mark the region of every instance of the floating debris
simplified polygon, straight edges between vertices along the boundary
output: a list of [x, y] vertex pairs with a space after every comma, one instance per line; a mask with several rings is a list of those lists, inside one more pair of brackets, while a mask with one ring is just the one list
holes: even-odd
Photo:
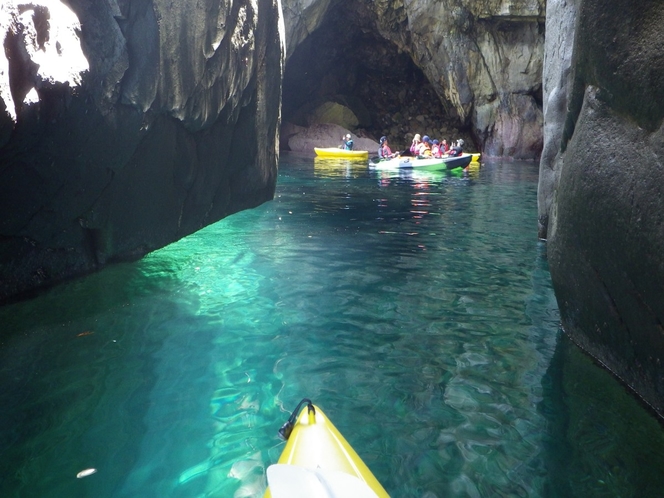
[[93, 474], [97, 472], [97, 469], [93, 468], [89, 468], [78, 472], [79, 473], [75, 476], [80, 479], [81, 478], [86, 477]]

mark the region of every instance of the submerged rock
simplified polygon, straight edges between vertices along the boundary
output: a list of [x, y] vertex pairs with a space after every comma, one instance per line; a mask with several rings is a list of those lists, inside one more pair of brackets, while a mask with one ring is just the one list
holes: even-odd
[[22, 5], [6, 0], [0, 3], [0, 28], [6, 40], [0, 67], [0, 300], [98, 269], [111, 262], [137, 258], [239, 210], [257, 205], [273, 197], [277, 171], [277, 142], [284, 54], [279, 5], [275, 0], [221, 2], [206, 0], [192, 4], [162, 1], [94, 2], [74, 0], [65, 3], [41, 0]]

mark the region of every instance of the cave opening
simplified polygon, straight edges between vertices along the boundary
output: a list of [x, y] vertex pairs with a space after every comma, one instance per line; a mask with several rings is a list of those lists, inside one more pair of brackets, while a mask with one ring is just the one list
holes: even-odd
[[286, 64], [283, 85], [282, 122], [305, 127], [322, 122], [320, 109], [333, 103], [349, 109], [356, 120], [349, 120], [347, 115], [338, 117], [336, 123], [358, 135], [377, 141], [383, 135], [389, 136], [391, 144], [399, 149], [408, 147], [415, 133], [448, 140], [458, 137], [458, 120], [447, 113], [439, 97], [425, 75], [408, 54], [379, 34], [374, 21], [351, 10], [339, 6], [329, 11], [318, 29], [313, 32], [296, 47]]

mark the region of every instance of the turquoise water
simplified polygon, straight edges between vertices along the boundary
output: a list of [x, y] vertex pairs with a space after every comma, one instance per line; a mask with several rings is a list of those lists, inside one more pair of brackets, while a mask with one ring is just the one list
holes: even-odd
[[[664, 432], [661, 425], [605, 371], [598, 368], [562, 336], [543, 243], [537, 241], [537, 165], [525, 163], [486, 164], [462, 178], [437, 174], [371, 172], [361, 165], [289, 155], [282, 157], [276, 200], [222, 221], [149, 256], [58, 287], [32, 300], [0, 308], [0, 497], [255, 497], [265, 491], [265, 468], [276, 461], [284, 445], [275, 434], [302, 396], [312, 398], [334, 421], [393, 497], [594, 496], [659, 496], [664, 488]], [[97, 469], [93, 475], [76, 478], [84, 469]]]

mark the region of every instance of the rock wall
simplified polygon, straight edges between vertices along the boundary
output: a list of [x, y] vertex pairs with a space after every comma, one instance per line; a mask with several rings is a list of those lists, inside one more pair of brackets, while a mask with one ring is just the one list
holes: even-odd
[[541, 74], [543, 57], [545, 0], [527, 0], [517, 1], [483, 0], [465, 1], [455, 0], [439, 1], [423, 0], [417, 1], [379, 0], [375, 2], [378, 15], [378, 24], [380, 32], [412, 55], [451, 112], [457, 113], [462, 122], [471, 124], [476, 139], [481, 145], [484, 156], [512, 157], [518, 159], [539, 159], [542, 148]]
[[664, 416], [664, 223], [664, 59], [664, 3], [653, 0], [549, 0], [547, 7], [547, 34], [544, 78], [545, 102], [545, 146], [540, 167], [539, 206], [540, 236], [547, 237], [550, 269], [565, 331], [584, 349], [625, 382], [660, 414]]
[[[441, 139], [464, 138], [470, 146], [472, 140], [467, 130], [460, 136], [457, 120], [448, 118], [438, 97], [422, 72], [407, 54], [398, 52], [396, 45], [385, 41], [371, 26], [371, 14], [359, 16], [357, 12], [338, 9], [330, 12], [322, 25], [302, 42], [288, 60], [284, 78], [282, 108], [283, 122], [310, 128], [313, 124], [335, 123], [362, 137], [368, 137], [376, 144], [382, 135], [389, 136], [392, 148], [402, 150], [409, 146], [415, 133]], [[288, 141], [287, 147], [291, 150], [295, 142]], [[281, 135], [287, 132], [282, 125]]]
[[285, 48], [280, 6], [277, 0], [173, 2], [162, 0], [113, 0], [106, 2], [41, 0], [24, 3], [2, 0], [0, 4], [0, 32], [4, 38], [5, 56], [0, 58], [0, 300], [103, 267], [110, 262], [137, 258], [239, 210], [257, 205], [273, 197], [277, 171], [280, 104]]
[[320, 26], [331, 5], [339, 2], [332, 0], [282, 0], [286, 40], [287, 59], [291, 56], [298, 45]]
[[[288, 54], [292, 54], [305, 35], [320, 27], [325, 20], [326, 8], [335, 16], [349, 16], [357, 26], [357, 30], [378, 32], [379, 37], [396, 46], [399, 51], [407, 53], [427, 77], [450, 117], [457, 120], [461, 129], [468, 128], [485, 155], [539, 160], [543, 145], [541, 87], [543, 57], [545, 0], [409, 0], [368, 0], [346, 3], [327, 0], [284, 0]], [[389, 68], [390, 60], [383, 60], [384, 67]], [[376, 46], [376, 58], [382, 49]]]

